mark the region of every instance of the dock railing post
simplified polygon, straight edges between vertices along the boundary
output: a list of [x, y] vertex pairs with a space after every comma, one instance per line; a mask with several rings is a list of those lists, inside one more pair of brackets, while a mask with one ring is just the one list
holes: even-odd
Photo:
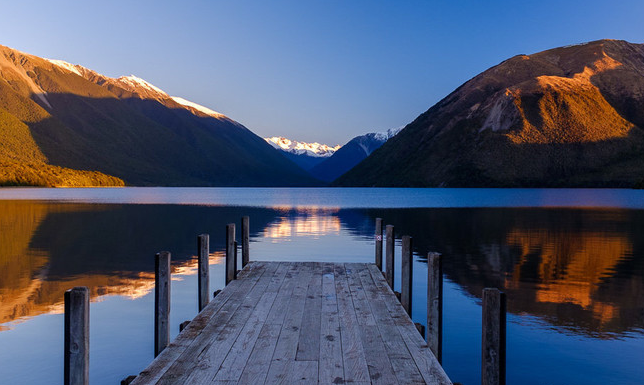
[[66, 291], [64, 297], [64, 385], [89, 385], [89, 289], [86, 287], [76, 287]]
[[376, 218], [375, 223], [375, 264], [381, 272], [383, 268], [382, 264], [383, 246], [383, 237], [382, 218]]
[[411, 316], [412, 306], [412, 297], [413, 275], [413, 264], [412, 241], [412, 237], [405, 235], [402, 239], [401, 268], [401, 303], [407, 314]]
[[225, 284], [228, 285], [231, 281], [235, 279], [237, 267], [235, 257], [235, 224], [231, 223], [226, 226], [226, 273]]
[[209, 234], [202, 234], [198, 236], [198, 307], [200, 312], [206, 307], [209, 302]]
[[486, 288], [483, 291], [482, 304], [482, 385], [505, 385], [506, 370], [506, 295], [495, 288]]
[[386, 273], [385, 271], [386, 280], [392, 290], [394, 290], [394, 248], [395, 244], [394, 233], [394, 225], [387, 225], [386, 228]]
[[439, 362], [442, 363], [442, 335], [443, 289], [442, 258], [440, 253], [428, 252], [428, 275], [427, 298], [427, 342], [432, 352]]
[[164, 251], [157, 254], [155, 258], [155, 326], [154, 335], [155, 333], [154, 343], [155, 357], [159, 355], [170, 342], [169, 317], [170, 319], [170, 266], [171, 256], [170, 252]]
[[242, 237], [241, 242], [242, 240], [242, 270], [249, 262], [249, 216], [243, 216], [241, 225]]

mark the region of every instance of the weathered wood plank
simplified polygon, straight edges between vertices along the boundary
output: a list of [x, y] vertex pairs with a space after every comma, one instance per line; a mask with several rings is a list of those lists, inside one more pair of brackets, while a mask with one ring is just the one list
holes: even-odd
[[383, 223], [382, 218], [376, 218], [375, 223], [375, 263], [379, 270], [382, 270], [383, 264], [382, 266], [383, 248], [383, 229], [382, 225]]
[[428, 275], [427, 298], [427, 335], [426, 339], [432, 351], [440, 363], [442, 360], [442, 332], [443, 286], [442, 263], [441, 254], [430, 252], [428, 255]]
[[156, 254], [155, 259], [155, 318], [154, 341], [154, 351], [155, 357], [159, 355], [162, 350], [170, 343], [170, 329], [169, 322], [170, 314], [171, 282], [170, 278], [171, 270], [170, 266], [171, 254], [166, 251]]
[[319, 378], [319, 382], [328, 384], [344, 382], [344, 373], [340, 329], [340, 323], [338, 315], [338, 309], [334, 271], [333, 264], [323, 264], [321, 316], [320, 341]]
[[262, 328], [249, 358], [246, 363], [239, 381], [242, 384], [263, 384], [266, 379], [272, 358], [279, 336], [281, 328], [281, 324], [270, 324], [266, 323]]
[[76, 287], [66, 291], [64, 295], [64, 385], [89, 385], [89, 289], [86, 287]]
[[250, 260], [249, 245], [249, 216], [243, 216], [241, 221], [242, 243], [242, 268], [246, 266]]
[[482, 385], [505, 385], [505, 355], [506, 343], [505, 339], [506, 317], [506, 302], [505, 293], [501, 292], [495, 288], [484, 288], [482, 295], [482, 376]]
[[211, 331], [212, 327], [209, 323], [211, 319], [228, 301], [232, 297], [240, 293], [246, 293], [255, 285], [266, 269], [266, 263], [262, 262], [255, 262], [247, 266], [241, 274], [245, 279], [231, 283], [227, 288], [214, 298], [202, 312], [198, 314], [170, 345], [144, 370], [138, 375], [132, 385], [151, 384], [155, 384], [166, 372], [180, 355], [199, 338], [200, 334], [204, 333], [208, 336]]
[[360, 337], [360, 328], [355, 311], [349, 286], [346, 277], [346, 269], [344, 265], [336, 264], [334, 270], [336, 289], [336, 297], [338, 305], [341, 335], [342, 355], [344, 370], [344, 378], [346, 383], [355, 382], [366, 382], [370, 381], [369, 373], [366, 360], [365, 355]]
[[299, 333], [302, 323], [305, 302], [309, 284], [312, 276], [312, 263], [301, 263], [296, 285], [294, 289], [288, 309], [285, 316], [269, 369], [266, 382], [267, 384], [280, 383], [285, 383], [290, 370], [288, 363], [295, 360], [298, 345]]
[[345, 264], [345, 277], [348, 283], [352, 298], [353, 304], [358, 322], [359, 325], [376, 326], [376, 321], [372, 312], [359, 276], [360, 264]]
[[296, 359], [299, 361], [318, 361], [320, 356], [321, 304], [322, 276], [321, 264], [315, 263], [313, 266], [313, 275], [309, 283], [306, 300], [305, 300], [303, 317], [300, 329]]
[[236, 249], [235, 246], [235, 223], [231, 223], [226, 225], [226, 237], [225, 260], [226, 267], [225, 284], [227, 285], [236, 278], [237, 264], [236, 265], [235, 253]]
[[380, 333], [376, 326], [369, 326], [365, 325], [360, 328], [360, 336], [364, 349], [367, 363], [372, 384], [376, 384], [391, 385], [399, 383], [393, 371], [393, 368], [388, 356], [384, 345], [380, 337]]
[[395, 251], [394, 225], [386, 225], [386, 270], [385, 274], [387, 282], [393, 291], [394, 288], [394, 273], [395, 265], [394, 260], [395, 256], [394, 249]]
[[198, 236], [198, 304], [198, 309], [200, 313], [205, 308], [209, 301], [210, 294], [209, 283], [209, 234], [202, 234]]

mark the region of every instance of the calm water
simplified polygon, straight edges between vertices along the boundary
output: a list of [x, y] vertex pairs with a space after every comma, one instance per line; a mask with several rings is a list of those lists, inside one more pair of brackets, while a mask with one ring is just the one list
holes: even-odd
[[507, 362], [508, 384], [640, 384], [644, 383], [644, 227], [644, 191], [626, 190], [382, 189], [123, 189], [0, 189], [0, 384], [62, 384], [63, 317], [61, 313], [64, 290], [82, 284], [91, 288], [91, 384], [117, 384], [123, 377], [140, 372], [153, 358], [154, 253], [163, 250], [172, 251], [173, 267], [171, 329], [175, 338], [180, 323], [196, 316], [196, 234], [211, 233], [211, 290], [223, 287], [224, 225], [251, 216], [251, 259], [372, 262], [374, 221], [377, 216], [396, 226], [397, 237], [410, 234], [414, 240], [414, 320], [425, 324], [426, 252], [438, 251], [444, 254], [445, 289], [444, 310], [444, 367], [452, 379], [468, 385], [480, 384], [480, 297], [483, 287], [500, 287], [508, 294]]

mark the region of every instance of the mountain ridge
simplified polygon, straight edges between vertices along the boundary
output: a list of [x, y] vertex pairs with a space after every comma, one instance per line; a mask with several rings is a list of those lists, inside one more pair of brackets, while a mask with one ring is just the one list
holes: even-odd
[[579, 45], [557, 48], [529, 55], [518, 55], [508, 59], [469, 80], [407, 125], [402, 132], [384, 145], [364, 161], [334, 182], [338, 186], [439, 186], [462, 187], [609, 187], [631, 187], [644, 176], [644, 77], [644, 45], [612, 40], [600, 40]]
[[0, 139], [3, 143], [13, 141], [20, 144], [14, 149], [4, 148], [0, 151], [0, 162], [21, 165], [13, 171], [20, 171], [25, 175], [40, 174], [44, 179], [28, 182], [20, 175], [8, 175], [12, 167], [0, 169], [0, 184], [69, 185], [55, 181], [55, 170], [59, 167], [72, 174], [94, 173], [97, 179], [106, 175], [105, 183], [95, 183], [87, 185], [123, 185], [230, 186], [303, 186], [319, 184], [245, 127], [224, 115], [211, 115], [193, 106], [182, 105], [160, 89], [134, 77], [109, 78], [87, 68], [60, 61], [51, 61], [0, 45]]

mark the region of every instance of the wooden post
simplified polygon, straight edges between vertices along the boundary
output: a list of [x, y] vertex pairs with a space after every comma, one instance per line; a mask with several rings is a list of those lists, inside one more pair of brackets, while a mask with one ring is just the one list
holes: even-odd
[[89, 289], [86, 287], [76, 287], [66, 291], [64, 297], [64, 385], [89, 385]]
[[412, 238], [409, 236], [402, 236], [402, 249], [401, 262], [402, 262], [401, 269], [401, 304], [406, 311], [411, 317], [412, 305], [412, 297], [413, 275], [413, 263], [412, 242]]
[[386, 228], [386, 279], [388, 283], [392, 290], [394, 290], [394, 241], [394, 225], [387, 225]]
[[378, 268], [381, 272], [383, 267], [382, 264], [383, 242], [383, 238], [382, 219], [380, 218], [376, 218], [375, 227], [375, 263]]
[[441, 364], [442, 362], [442, 323], [443, 301], [443, 288], [442, 259], [440, 253], [430, 252], [428, 255], [428, 275], [427, 298], [427, 342], [432, 352]]
[[170, 266], [171, 256], [170, 252], [165, 251], [156, 254], [155, 263], [155, 328], [154, 332], [155, 334], [154, 343], [155, 357], [159, 355], [170, 342], [169, 320], [170, 316]]
[[483, 290], [482, 307], [482, 385], [505, 385], [506, 343], [506, 295], [495, 288], [486, 288]]
[[249, 216], [243, 216], [242, 219], [242, 249], [242, 269], [248, 264], [249, 260]]
[[231, 281], [235, 279], [236, 274], [235, 247], [235, 224], [231, 223], [226, 226], [226, 273], [225, 284], [228, 285]]
[[236, 241], [234, 241], [234, 256], [235, 274], [234, 279], [237, 279], [237, 274], [238, 274], [240, 270], [238, 270], [238, 242]]
[[200, 313], [204, 309], [209, 302], [209, 234], [202, 234], [198, 236], [198, 308]]

